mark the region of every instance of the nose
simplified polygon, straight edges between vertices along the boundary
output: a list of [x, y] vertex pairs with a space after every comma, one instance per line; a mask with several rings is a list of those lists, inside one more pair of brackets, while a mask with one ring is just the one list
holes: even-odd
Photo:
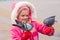
[[24, 16], [25, 21], [27, 18], [28, 20], [28, 16]]

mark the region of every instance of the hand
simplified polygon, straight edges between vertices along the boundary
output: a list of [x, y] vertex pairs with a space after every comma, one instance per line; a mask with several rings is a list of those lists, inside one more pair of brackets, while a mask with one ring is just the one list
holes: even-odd
[[21, 37], [21, 40], [26, 40], [32, 36], [32, 33], [29, 31], [25, 32], [24, 32]]
[[47, 34], [51, 32], [51, 28], [50, 27], [46, 27], [44, 31], [45, 34]]

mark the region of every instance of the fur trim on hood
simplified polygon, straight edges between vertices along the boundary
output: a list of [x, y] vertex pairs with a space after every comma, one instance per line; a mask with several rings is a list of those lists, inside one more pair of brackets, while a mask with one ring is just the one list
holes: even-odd
[[36, 10], [34, 6], [30, 3], [25, 1], [20, 2], [16, 3], [16, 4], [12, 12], [11, 17], [12, 24], [16, 24], [15, 21], [15, 19], [18, 19], [16, 17], [18, 13], [17, 12], [18, 9], [22, 6], [26, 5], [30, 7], [32, 11], [32, 18], [36, 18], [36, 11], [34, 10]]

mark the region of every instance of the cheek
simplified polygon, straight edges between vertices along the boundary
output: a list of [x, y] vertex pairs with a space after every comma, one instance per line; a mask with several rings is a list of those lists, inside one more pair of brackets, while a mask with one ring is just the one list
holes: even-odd
[[21, 22], [23, 21], [23, 18], [21, 18], [17, 19]]
[[19, 16], [18, 20], [21, 21], [22, 19], [23, 18]]
[[24, 17], [19, 17], [19, 20], [22, 20], [23, 18]]

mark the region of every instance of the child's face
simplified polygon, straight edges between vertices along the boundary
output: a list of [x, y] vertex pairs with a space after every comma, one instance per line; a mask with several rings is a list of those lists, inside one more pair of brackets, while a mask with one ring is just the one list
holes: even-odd
[[23, 9], [20, 13], [19, 18], [21, 20], [24, 22], [26, 22], [30, 19], [28, 19], [28, 14], [29, 14], [27, 9]]

